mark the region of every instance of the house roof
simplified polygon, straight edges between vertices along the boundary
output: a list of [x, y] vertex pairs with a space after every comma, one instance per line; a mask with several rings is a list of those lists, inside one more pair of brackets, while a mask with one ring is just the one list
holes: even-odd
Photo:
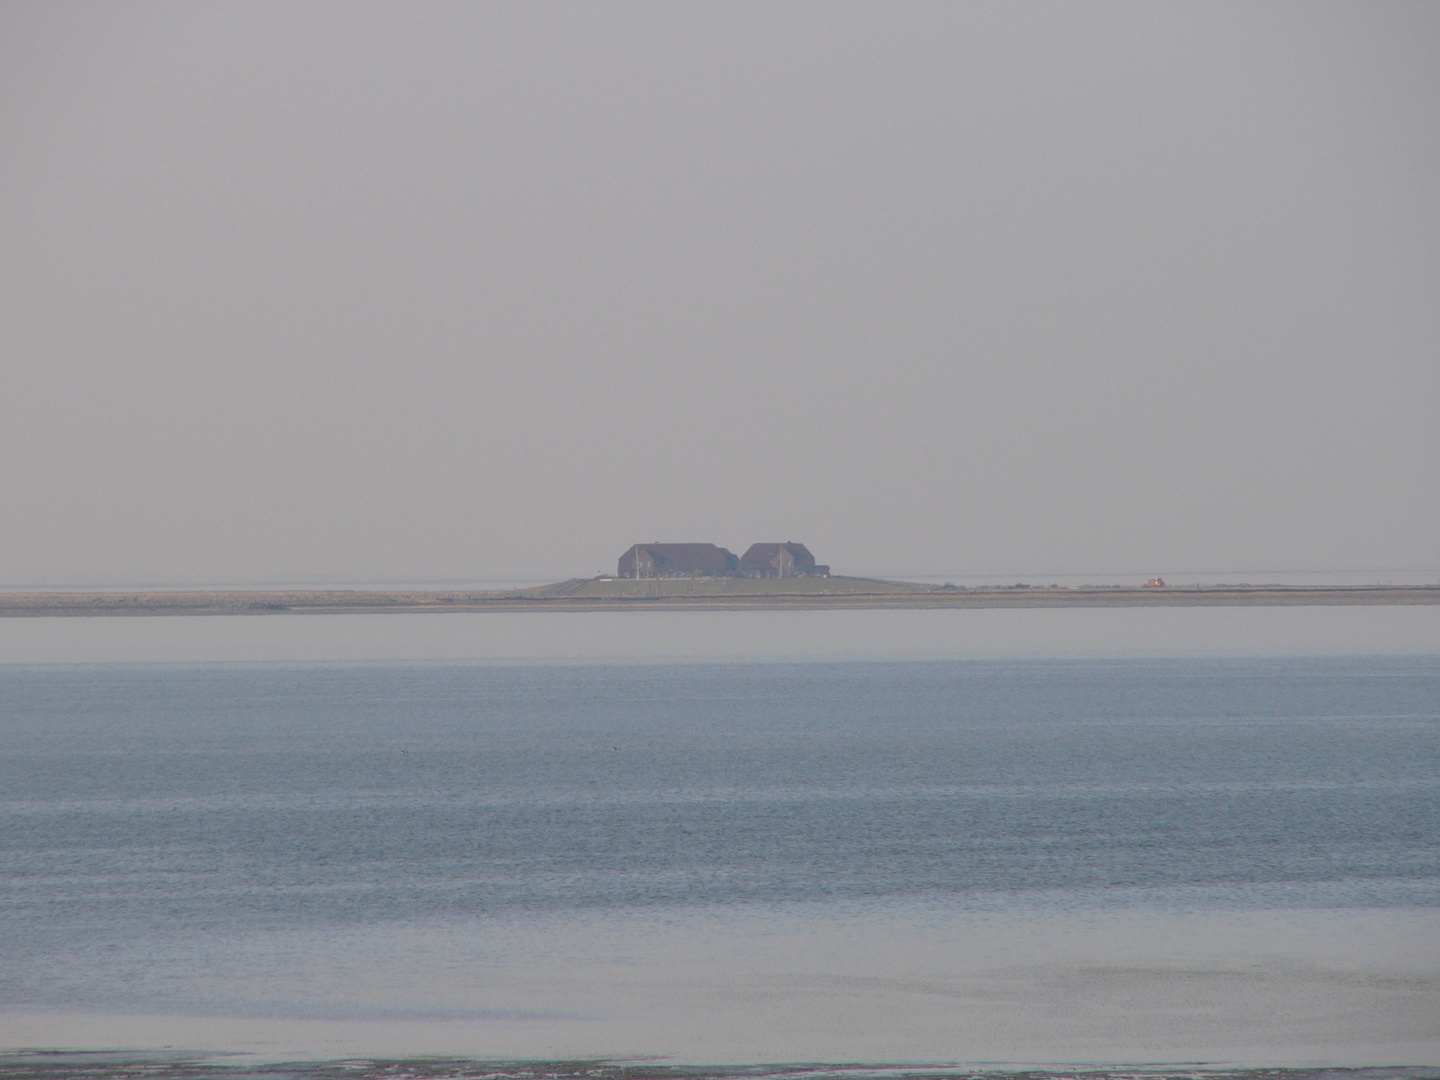
[[693, 572], [729, 570], [736, 565], [736, 557], [730, 551], [709, 543], [653, 543], [633, 545], [632, 551], [643, 551], [654, 559], [656, 568]]
[[769, 567], [782, 552], [789, 552], [797, 565], [811, 567], [815, 566], [815, 559], [804, 544], [790, 542], [782, 543], [760, 543], [752, 544], [741, 558], [741, 565]]

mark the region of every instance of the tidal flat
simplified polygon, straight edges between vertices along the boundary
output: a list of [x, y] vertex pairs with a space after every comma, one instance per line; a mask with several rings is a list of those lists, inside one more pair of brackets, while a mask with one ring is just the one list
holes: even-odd
[[0, 592], [0, 617], [76, 617], [107, 616], [335, 614], [635, 611], [879, 610], [1212, 607], [1272, 607], [1440, 605], [1440, 585], [1194, 585], [1157, 587], [1118, 585], [1027, 585], [964, 587], [837, 576], [777, 579], [717, 578], [624, 580], [613, 578], [580, 579], [516, 590], [322, 589], [208, 589]]

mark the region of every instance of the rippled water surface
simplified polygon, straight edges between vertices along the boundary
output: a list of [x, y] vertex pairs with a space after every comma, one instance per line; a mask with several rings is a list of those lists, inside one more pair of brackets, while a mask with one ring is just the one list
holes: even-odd
[[[1173, 1060], [1172, 1045], [1267, 1060], [1386, 1065], [1416, 1063], [1440, 1044], [1440, 920], [1440, 660], [1043, 661], [660, 666], [0, 667], [0, 1046], [202, 1045], [346, 1050], [373, 1041], [502, 1057], [655, 1053], [687, 1060]], [[1327, 1008], [1360, 1021], [1340, 1044], [1315, 1025]], [[1164, 1006], [1144, 1025], [1119, 1021]]]

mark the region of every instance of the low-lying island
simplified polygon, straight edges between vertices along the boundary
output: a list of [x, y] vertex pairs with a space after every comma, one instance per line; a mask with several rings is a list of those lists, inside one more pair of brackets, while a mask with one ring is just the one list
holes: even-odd
[[1009, 586], [959, 587], [835, 576], [787, 578], [576, 579], [537, 587], [511, 590], [279, 589], [88, 591], [11, 591], [0, 593], [0, 617], [88, 616], [486, 612], [528, 611], [872, 609], [1424, 605], [1440, 604], [1440, 585], [1360, 586], [1209, 585], [1199, 586]]

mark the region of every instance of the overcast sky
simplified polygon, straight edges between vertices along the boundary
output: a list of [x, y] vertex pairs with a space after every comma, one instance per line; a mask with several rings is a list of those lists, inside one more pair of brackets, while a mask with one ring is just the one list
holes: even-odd
[[798, 540], [843, 572], [939, 574], [1440, 568], [1440, 4], [1329, 4], [76, 4], [49, 2], [0, 6], [0, 584], [468, 581], [595, 574], [634, 542]]

